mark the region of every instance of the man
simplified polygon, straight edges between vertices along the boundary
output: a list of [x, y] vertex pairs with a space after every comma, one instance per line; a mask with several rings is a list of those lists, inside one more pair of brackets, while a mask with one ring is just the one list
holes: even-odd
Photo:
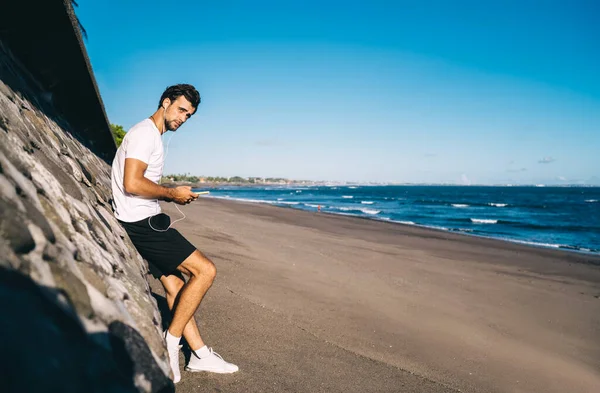
[[[176, 230], [170, 227], [170, 218], [161, 212], [159, 199], [184, 205], [196, 200], [198, 196], [185, 186], [166, 188], [158, 184], [163, 172], [164, 156], [161, 135], [168, 131], [175, 131], [194, 114], [200, 102], [200, 95], [192, 85], [180, 84], [167, 88], [162, 95], [155, 113], [131, 128], [126, 134], [112, 164], [112, 179], [113, 205], [116, 217], [124, 228], [142, 257], [148, 261], [151, 274], [160, 280], [165, 289], [167, 301], [173, 316], [165, 337], [175, 384], [180, 380], [179, 359], [179, 342], [183, 334], [192, 351], [190, 360], [185, 368], [189, 371], [206, 371], [220, 373], [232, 373], [238, 370], [237, 366], [226, 361], [204, 344], [193, 316], [205, 294], [211, 286], [216, 274], [215, 265]], [[190, 277], [186, 284], [182, 278], [181, 272]]]

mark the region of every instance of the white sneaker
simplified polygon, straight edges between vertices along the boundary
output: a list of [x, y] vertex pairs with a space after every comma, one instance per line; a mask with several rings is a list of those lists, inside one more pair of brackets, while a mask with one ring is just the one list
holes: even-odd
[[195, 372], [204, 371], [218, 373], [233, 373], [239, 371], [239, 366], [226, 362], [220, 355], [209, 348], [210, 353], [207, 357], [199, 358], [194, 351], [191, 351], [190, 361], [185, 368], [186, 371]]
[[[167, 349], [169, 357], [170, 364], [173, 374], [173, 382], [178, 383], [181, 379], [179, 364], [179, 352], [183, 345], [177, 345], [173, 347], [169, 347], [167, 344]], [[165, 334], [166, 337], [166, 331]]]

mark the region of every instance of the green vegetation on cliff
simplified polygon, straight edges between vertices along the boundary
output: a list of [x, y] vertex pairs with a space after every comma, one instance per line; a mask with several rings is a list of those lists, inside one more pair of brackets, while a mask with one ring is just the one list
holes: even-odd
[[115, 142], [117, 146], [118, 147], [119, 147], [126, 133], [122, 126], [114, 124], [110, 124], [111, 131], [112, 131]]
[[282, 178], [272, 178], [250, 177], [246, 178], [238, 176], [228, 177], [224, 177], [200, 176], [192, 175], [188, 174], [174, 174], [163, 176], [160, 183], [177, 182], [200, 183], [219, 183], [242, 184], [288, 184], [292, 181], [288, 179]]

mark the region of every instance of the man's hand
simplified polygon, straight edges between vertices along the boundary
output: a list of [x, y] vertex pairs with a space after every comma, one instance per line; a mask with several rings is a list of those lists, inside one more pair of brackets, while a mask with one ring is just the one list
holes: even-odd
[[191, 191], [191, 186], [179, 186], [171, 190], [171, 200], [178, 204], [184, 205], [189, 203], [197, 199], [198, 195]]
[[190, 186], [181, 186], [174, 188], [169, 188], [161, 186], [144, 177], [144, 173], [147, 168], [147, 164], [139, 160], [131, 158], [125, 159], [124, 176], [124, 181], [123, 185], [126, 192], [148, 198], [155, 198], [184, 205], [197, 199], [199, 196], [192, 192]]

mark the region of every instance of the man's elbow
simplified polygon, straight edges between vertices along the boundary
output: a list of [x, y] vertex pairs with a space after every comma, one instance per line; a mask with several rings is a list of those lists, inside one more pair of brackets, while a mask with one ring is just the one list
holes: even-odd
[[137, 185], [135, 180], [129, 179], [124, 179], [123, 183], [124, 191], [127, 193], [132, 194], [136, 194], [137, 189]]

